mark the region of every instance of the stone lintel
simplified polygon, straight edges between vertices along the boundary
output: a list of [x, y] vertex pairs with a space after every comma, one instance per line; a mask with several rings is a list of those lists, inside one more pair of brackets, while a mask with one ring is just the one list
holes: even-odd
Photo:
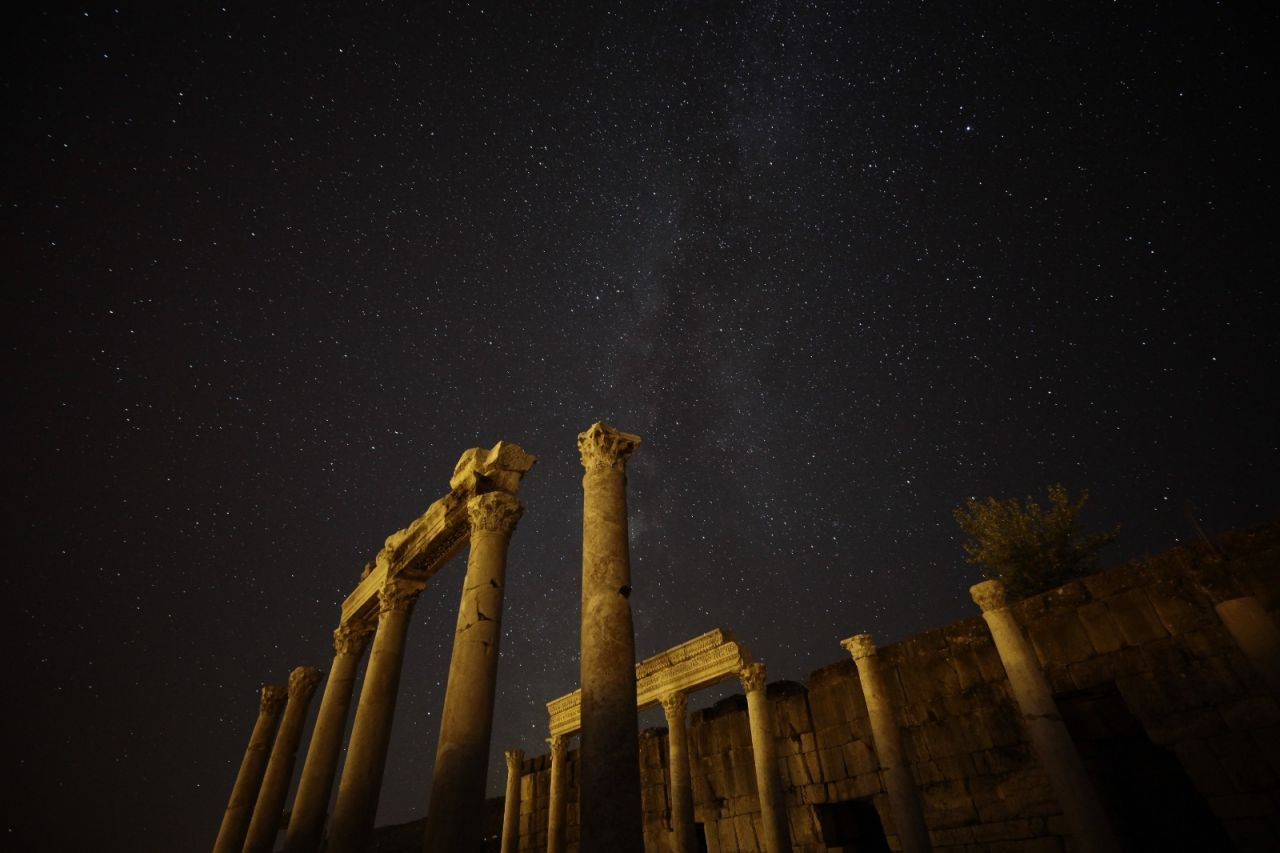
[[537, 459], [515, 444], [499, 441], [492, 449], [474, 448], [463, 453], [450, 480], [450, 491], [430, 505], [422, 515], [386, 539], [383, 547], [367, 567], [358, 585], [342, 604], [341, 623], [376, 617], [379, 592], [388, 580], [426, 581], [469, 542], [470, 528], [467, 505], [470, 497], [491, 492], [504, 492], [515, 496], [521, 479], [534, 465]]
[[[663, 697], [675, 692], [689, 693], [738, 675], [739, 670], [752, 660], [749, 651], [725, 629], [715, 629], [638, 663], [636, 667], [637, 689], [637, 711], [660, 703]], [[552, 736], [571, 734], [579, 730], [581, 723], [581, 689], [547, 703], [550, 720], [550, 732]]]

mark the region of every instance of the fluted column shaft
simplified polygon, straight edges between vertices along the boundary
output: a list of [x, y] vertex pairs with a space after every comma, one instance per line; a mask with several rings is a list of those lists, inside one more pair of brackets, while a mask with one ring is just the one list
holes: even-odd
[[276, 686], [264, 686], [262, 689], [258, 716], [251, 734], [213, 849], [214, 853], [240, 853], [246, 835], [278, 726], [287, 698], [287, 688]]
[[467, 573], [464, 581], [442, 713], [425, 832], [426, 851], [474, 850], [481, 846], [487, 771], [497, 674], [507, 554], [510, 537], [523, 510], [515, 496], [502, 492], [491, 492], [473, 497], [467, 502], [471, 529]]
[[869, 634], [859, 634], [842, 642], [855, 661], [870, 720], [875, 749], [884, 775], [885, 783], [903, 853], [929, 853], [932, 848], [918, 793], [903, 750], [900, 729], [895, 716], [873, 641]]
[[577, 437], [584, 470], [583, 554], [580, 675], [581, 697], [580, 762], [581, 770], [581, 850], [614, 853], [642, 853], [643, 848], [633, 620], [629, 600], [631, 595], [625, 465], [640, 439], [598, 422]]
[[566, 773], [567, 735], [554, 735], [549, 740], [551, 751], [551, 763], [547, 831], [547, 853], [564, 853], [566, 846], [566, 834], [565, 827], [567, 778]]
[[308, 706], [321, 677], [320, 671], [312, 667], [298, 667], [291, 672], [288, 683], [288, 699], [283, 718], [274, 744], [243, 848], [244, 853], [271, 853], [274, 847], [307, 712]]
[[320, 846], [329, 801], [336, 772], [359, 660], [374, 626], [369, 622], [358, 620], [340, 625], [334, 632], [335, 655], [325, 687], [312, 736], [295, 797], [285, 845], [285, 853], [314, 853]]
[[504, 811], [500, 851], [504, 853], [517, 853], [519, 845], [520, 788], [521, 776], [524, 754], [522, 750], [512, 750], [504, 752], [508, 773], [504, 801]]
[[661, 702], [668, 725], [668, 757], [673, 847], [675, 853], [696, 853], [697, 849], [695, 836], [693, 802], [686, 726], [687, 698], [684, 693], [677, 692], [662, 698]]
[[378, 621], [341, 777], [325, 853], [364, 853], [373, 829], [391, 731], [407, 632], [412, 606], [424, 586], [421, 582], [389, 580], [379, 593]]
[[1006, 604], [1003, 586], [998, 581], [990, 580], [973, 586], [970, 591], [974, 601], [980, 606], [1007, 674], [1011, 690], [1018, 706], [1032, 747], [1048, 775], [1078, 849], [1101, 853], [1119, 853], [1119, 847], [1074, 743], [1061, 718], [1050, 688], [1031, 645]]
[[751, 663], [742, 669], [740, 676], [746, 694], [755, 772], [760, 803], [766, 853], [784, 853], [791, 850], [790, 838], [785, 805], [778, 773], [770, 710], [767, 697], [766, 671], [763, 663]]

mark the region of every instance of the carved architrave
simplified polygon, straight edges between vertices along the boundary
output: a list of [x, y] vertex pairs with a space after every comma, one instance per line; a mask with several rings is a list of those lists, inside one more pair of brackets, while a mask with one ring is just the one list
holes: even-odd
[[841, 641], [841, 645], [849, 652], [855, 661], [864, 659], [876, 654], [877, 650], [871, 635], [863, 633]]
[[310, 698], [321, 679], [321, 671], [313, 667], [297, 667], [290, 674], [288, 682], [288, 694], [290, 699], [298, 699], [305, 701]]
[[513, 496], [502, 492], [491, 492], [471, 498], [468, 502], [468, 512], [472, 533], [482, 531], [510, 535], [523, 513], [523, 506], [519, 500]]
[[505, 751], [504, 754], [509, 774], [519, 775], [524, 759], [524, 754], [522, 750], [517, 749]]
[[971, 597], [983, 612], [1000, 609], [1006, 607], [1006, 594], [1003, 586], [998, 580], [987, 580], [970, 587]]
[[361, 654], [369, 638], [377, 625], [368, 619], [358, 619], [340, 625], [333, 633], [335, 654], [357, 656]]
[[588, 474], [604, 471], [624, 471], [626, 462], [641, 442], [640, 436], [622, 432], [602, 422], [597, 422], [578, 436], [578, 446], [582, 464]]
[[288, 689], [283, 686], [263, 686], [261, 691], [260, 704], [260, 714], [269, 715], [276, 715], [283, 709], [288, 697]]
[[748, 694], [765, 688], [767, 676], [766, 668], [763, 663], [756, 662], [748, 664], [742, 667], [739, 673], [739, 677], [745, 690]]

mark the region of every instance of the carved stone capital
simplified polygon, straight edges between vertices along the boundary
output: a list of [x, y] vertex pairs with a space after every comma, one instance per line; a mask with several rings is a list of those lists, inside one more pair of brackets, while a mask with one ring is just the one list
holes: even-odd
[[425, 583], [418, 581], [411, 581], [395, 579], [391, 579], [386, 581], [378, 592], [379, 602], [379, 618], [390, 613], [407, 613], [411, 608], [419, 594], [425, 587]]
[[321, 678], [321, 671], [313, 667], [297, 667], [290, 674], [288, 682], [288, 695], [290, 699], [309, 700]]
[[567, 753], [568, 735], [562, 734], [558, 734], [550, 737], [548, 740], [553, 761], [558, 763], [564, 761]]
[[509, 774], [519, 774], [524, 760], [524, 751], [517, 749], [505, 751], [504, 754]]
[[472, 531], [487, 531], [510, 535], [523, 513], [523, 504], [513, 496], [503, 492], [491, 492], [470, 498], [467, 503], [468, 514]]
[[877, 650], [871, 635], [867, 633], [863, 633], [844, 640], [840, 643], [851, 655], [855, 661], [876, 655]]
[[668, 721], [684, 719], [687, 711], [687, 697], [685, 693], [677, 691], [663, 696], [660, 700], [665, 715]]
[[261, 691], [260, 706], [260, 713], [270, 715], [278, 714], [283, 709], [288, 697], [288, 690], [282, 686], [263, 686]]
[[360, 655], [376, 625], [369, 620], [357, 619], [341, 624], [333, 633], [335, 653], [339, 655]]
[[1006, 600], [1005, 589], [999, 580], [986, 580], [971, 587], [970, 592], [972, 599], [984, 612], [1006, 608]]
[[758, 662], [746, 664], [739, 672], [739, 677], [745, 691], [749, 693], [763, 689], [766, 684], [767, 673], [765, 664]]
[[588, 474], [604, 471], [624, 471], [626, 462], [642, 439], [638, 436], [622, 432], [601, 422], [596, 422], [587, 430], [578, 435], [578, 446], [582, 464]]

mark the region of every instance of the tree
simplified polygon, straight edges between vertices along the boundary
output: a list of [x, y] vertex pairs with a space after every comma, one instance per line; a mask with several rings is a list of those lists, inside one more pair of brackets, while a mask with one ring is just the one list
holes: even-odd
[[1077, 518], [1089, 496], [1086, 490], [1073, 502], [1064, 486], [1055, 483], [1047, 488], [1048, 504], [1045, 508], [1028, 496], [1022, 503], [1016, 497], [1001, 501], [991, 497], [981, 501], [970, 497], [952, 513], [969, 540], [963, 546], [968, 563], [983, 566], [985, 577], [1003, 582], [1010, 598], [1023, 598], [1060, 585], [1097, 570], [1097, 551], [1115, 539], [1118, 526], [1109, 532], [1080, 536], [1076, 529]]

